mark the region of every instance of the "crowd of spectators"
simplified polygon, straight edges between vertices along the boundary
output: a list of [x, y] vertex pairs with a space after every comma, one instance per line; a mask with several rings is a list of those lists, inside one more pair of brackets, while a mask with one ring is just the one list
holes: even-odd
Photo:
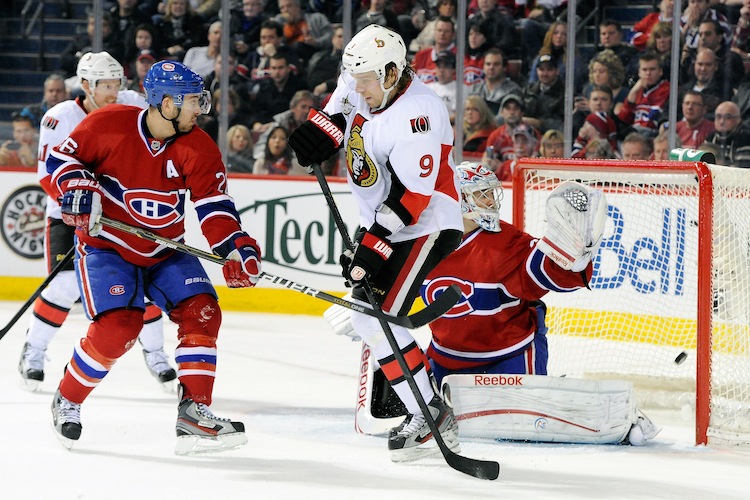
[[[654, 10], [627, 30], [615, 19], [602, 19], [593, 48], [577, 48], [574, 54], [567, 53], [567, 2], [562, 0], [470, 0], [466, 16], [457, 12], [457, 0], [351, 0], [355, 32], [374, 22], [398, 31], [406, 42], [417, 77], [432, 87], [446, 104], [455, 127], [463, 129], [463, 157], [485, 160], [501, 179], [508, 179], [515, 160], [525, 156], [562, 156], [564, 117], [573, 116], [572, 157], [590, 158], [664, 159], [668, 126], [670, 81], [679, 81], [678, 140], [685, 147], [717, 151], [717, 162], [750, 168], [750, 0], [686, 0], [680, 20], [680, 57], [678, 75], [671, 75], [671, 61], [673, 0], [656, 1]], [[220, 42], [222, 29], [229, 27], [231, 40], [229, 92], [229, 171], [282, 174], [297, 173], [299, 165], [285, 140], [311, 107], [321, 107], [336, 83], [343, 46], [343, 0], [233, 0], [229, 19], [221, 19], [218, 0], [115, 0], [106, 9], [102, 25], [105, 49], [123, 64], [131, 89], [142, 91], [142, 78], [152, 63], [163, 58], [181, 60], [202, 75], [213, 95], [214, 113], [198, 123], [218, 141]], [[89, 17], [87, 32], [77, 36], [61, 54], [60, 71], [46, 80], [43, 101], [22, 111], [37, 127], [40, 115], [59, 100], [63, 82], [70, 97], [77, 93], [75, 67], [79, 57], [91, 48], [95, 19]], [[467, 19], [463, 75], [456, 75], [457, 16]], [[573, 59], [575, 95], [573, 109], [565, 109], [565, 74], [568, 59]], [[457, 85], [464, 85], [464, 103], [456, 102]], [[455, 123], [457, 106], [463, 106], [463, 123]], [[593, 0], [579, 2], [579, 11], [592, 8]], [[339, 168], [333, 160], [327, 171], [335, 174]]]

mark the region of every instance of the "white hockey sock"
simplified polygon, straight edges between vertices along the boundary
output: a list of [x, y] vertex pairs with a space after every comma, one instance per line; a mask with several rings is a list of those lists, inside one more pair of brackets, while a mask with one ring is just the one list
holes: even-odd
[[[392, 386], [394, 390], [406, 407], [408, 412], [412, 414], [421, 414], [422, 412], [406, 380]], [[426, 369], [422, 368], [414, 377], [425, 402], [429, 403], [435, 394], [427, 373]]]
[[163, 319], [159, 318], [160, 319], [144, 325], [138, 337], [140, 343], [145, 351], [150, 352], [160, 350], [164, 348]]

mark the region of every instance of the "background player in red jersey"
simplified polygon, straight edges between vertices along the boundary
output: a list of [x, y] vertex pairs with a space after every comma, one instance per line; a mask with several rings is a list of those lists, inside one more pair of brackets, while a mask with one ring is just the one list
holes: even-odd
[[242, 230], [239, 216], [227, 191], [226, 171], [217, 146], [206, 133], [195, 126], [197, 118], [210, 110], [210, 99], [200, 76], [179, 62], [163, 61], [153, 64], [144, 81], [148, 110], [115, 104], [90, 114], [50, 155], [46, 163], [52, 184], [62, 197], [61, 208], [64, 223], [76, 226], [76, 267], [85, 313], [93, 321], [86, 335], [76, 347], [52, 404], [53, 423], [60, 440], [69, 448], [81, 435], [80, 406], [117, 360], [132, 346], [143, 323], [144, 294], [166, 312], [178, 326], [179, 344], [176, 351], [180, 389], [177, 424], [177, 455], [231, 449], [246, 444], [243, 424], [214, 416], [210, 409], [217, 357], [216, 340], [222, 319], [214, 288], [197, 258], [101, 225], [100, 214], [131, 225], [139, 226], [176, 241], [184, 240], [184, 212], [187, 192], [195, 206], [201, 228], [214, 253], [229, 259], [223, 268], [228, 287], [254, 287], [260, 276], [260, 252], [254, 239]]
[[[107, 52], [90, 53], [81, 57], [77, 66], [77, 75], [80, 79], [83, 95], [71, 100], [64, 101], [54, 106], [44, 114], [40, 127], [37, 171], [40, 184], [47, 193], [45, 251], [49, 270], [62, 259], [73, 245], [75, 228], [63, 223], [56, 189], [50, 185], [50, 176], [46, 169], [46, 161], [53, 147], [61, 143], [90, 112], [114, 103], [133, 105], [143, 108], [148, 107], [143, 95], [131, 90], [123, 90], [125, 81], [123, 66]], [[54, 335], [58, 332], [73, 305], [79, 300], [80, 294], [72, 260], [47, 286], [35, 302], [18, 368], [24, 388], [35, 392], [44, 378], [45, 352]], [[143, 350], [144, 359], [150, 372], [169, 391], [174, 391], [176, 372], [169, 363], [164, 348], [162, 312], [158, 307], [149, 303], [144, 313], [144, 326], [138, 338]]]

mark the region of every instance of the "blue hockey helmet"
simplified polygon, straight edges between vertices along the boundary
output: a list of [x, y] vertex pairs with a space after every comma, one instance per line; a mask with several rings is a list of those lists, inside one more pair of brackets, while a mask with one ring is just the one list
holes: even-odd
[[207, 114], [211, 108], [211, 101], [209, 92], [204, 89], [204, 83], [202, 77], [181, 62], [167, 60], [154, 63], [145, 75], [143, 87], [146, 93], [146, 100], [150, 106], [159, 107], [165, 95], [171, 96], [177, 107], [182, 107], [186, 95], [198, 94], [202, 113]]

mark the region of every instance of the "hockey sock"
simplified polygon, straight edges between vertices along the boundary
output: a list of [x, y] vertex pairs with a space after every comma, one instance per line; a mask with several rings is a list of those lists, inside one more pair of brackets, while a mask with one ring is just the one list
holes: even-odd
[[148, 304], [144, 313], [144, 325], [139, 335], [138, 340], [145, 351], [150, 352], [161, 350], [164, 348], [164, 342], [163, 323], [161, 309], [152, 304]]
[[[427, 402], [431, 401], [435, 393], [429, 377], [429, 363], [426, 356], [415, 342], [401, 349], [402, 354], [411, 374], [415, 380], [423, 398]], [[391, 355], [378, 360], [383, 373], [390, 382], [393, 388], [406, 407], [409, 413], [421, 413], [419, 406], [413, 395], [395, 356]]]
[[65, 320], [70, 310], [48, 302], [42, 297], [36, 299], [33, 308], [33, 315], [30, 321], [27, 336], [27, 342], [36, 349], [45, 350], [52, 338], [57, 332]]

